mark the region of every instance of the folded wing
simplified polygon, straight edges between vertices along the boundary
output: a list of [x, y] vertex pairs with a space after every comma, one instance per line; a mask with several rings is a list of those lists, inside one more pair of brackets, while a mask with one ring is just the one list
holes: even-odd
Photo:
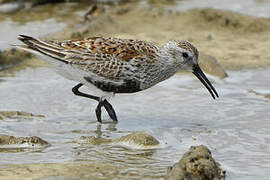
[[71, 66], [84, 72], [83, 78], [87, 81], [93, 84], [104, 91], [129, 92], [135, 92], [139, 91], [140, 83], [140, 76], [138, 72], [143, 71], [147, 65], [151, 65], [155, 60], [155, 52], [158, 50], [156, 46], [143, 41], [125, 39], [94, 37], [77, 41], [66, 41], [62, 42], [54, 41], [42, 41], [36, 38], [30, 37], [31, 36], [20, 35], [18, 39], [22, 41], [25, 45], [21, 46], [20, 47], [36, 54], [41, 54], [50, 57], [55, 60]]

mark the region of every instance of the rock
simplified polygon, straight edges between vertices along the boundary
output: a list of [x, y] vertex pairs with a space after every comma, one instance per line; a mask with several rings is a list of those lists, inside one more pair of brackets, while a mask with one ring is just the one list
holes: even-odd
[[259, 93], [253, 90], [249, 90], [249, 93], [256, 94], [254, 95], [262, 96], [266, 99], [270, 99], [270, 94], [268, 93]]
[[[49, 146], [50, 144], [46, 141], [36, 136], [28, 137], [17, 137], [1, 134], [0, 135], [0, 146], [8, 145], [19, 145], [20, 148], [23, 144], [23, 147], [38, 147]], [[15, 146], [11, 146], [13, 147]]]
[[185, 179], [194, 180], [213, 180], [217, 178], [218, 179], [225, 179], [225, 171], [221, 170], [220, 165], [220, 164], [215, 161], [212, 156], [210, 151], [206, 146], [202, 145], [198, 146], [191, 146], [189, 150], [184, 154], [181, 160], [177, 163], [172, 166], [174, 167], [169, 167], [168, 170], [165, 180], [187, 180]]
[[98, 145], [102, 144], [111, 143], [112, 141], [111, 139], [99, 138], [98, 138], [91, 136], [82, 136], [79, 138], [79, 142], [80, 141], [84, 144]]
[[0, 50], [0, 70], [3, 69], [7, 68], [20, 63], [24, 60], [33, 56], [29, 53], [21, 50], [18, 50], [14, 48], [10, 48], [10, 49], [5, 50], [1, 52]]
[[152, 136], [142, 131], [138, 131], [122, 137], [114, 141], [114, 143], [116, 143], [120, 145], [124, 145], [125, 146], [135, 148], [133, 147], [140, 149], [149, 149], [158, 148], [160, 145], [159, 141]]
[[119, 138], [114, 140], [102, 138], [98, 138], [91, 136], [82, 136], [78, 139], [80, 140], [74, 140], [82, 144], [98, 145], [103, 144], [112, 143], [116, 145], [133, 148], [138, 149], [148, 149], [159, 148], [160, 146], [159, 141], [157, 140], [152, 136], [144, 132], [140, 131], [136, 132], [134, 132], [125, 136], [123, 136]]
[[264, 94], [264, 98], [269, 99], [270, 99], [270, 94]]
[[31, 113], [20, 111], [0, 111], [0, 120], [4, 118], [16, 119], [25, 118], [31, 119], [36, 117], [39, 118], [43, 118], [46, 116], [42, 115], [35, 115]]
[[200, 53], [199, 58], [199, 62], [200, 66], [205, 72], [210, 74], [214, 76], [216, 76], [222, 79], [223, 79], [229, 76], [227, 74], [223, 67], [219, 64], [215, 57], [202, 53]]

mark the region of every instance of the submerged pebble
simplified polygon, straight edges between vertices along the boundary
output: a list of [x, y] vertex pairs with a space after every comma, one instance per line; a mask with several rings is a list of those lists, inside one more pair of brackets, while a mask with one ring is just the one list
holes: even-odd
[[165, 178], [167, 180], [183, 180], [187, 179], [192, 180], [213, 180], [217, 178], [220, 179], [225, 179], [225, 171], [221, 170], [220, 165], [219, 163], [214, 160], [211, 154], [211, 152], [206, 146], [202, 145], [198, 146], [191, 146], [189, 150], [185, 153], [180, 161], [172, 166], [168, 168], [168, 172]]

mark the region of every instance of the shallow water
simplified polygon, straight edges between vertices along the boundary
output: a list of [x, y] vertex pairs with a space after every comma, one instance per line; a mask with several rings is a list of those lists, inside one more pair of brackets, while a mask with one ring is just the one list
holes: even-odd
[[19, 44], [19, 42], [17, 38], [19, 34], [25, 34], [33, 36], [42, 36], [46, 35], [50, 33], [56, 32], [60, 30], [65, 27], [64, 23], [57, 22], [53, 19], [46, 19], [48, 20], [40, 21], [35, 21], [22, 24], [8, 20], [2, 21], [0, 23], [0, 50], [6, 49], [6, 48], [10, 47], [11, 44]]
[[[117, 178], [125, 179], [127, 177], [139, 178], [160, 179], [166, 172], [167, 167], [172, 165], [179, 160], [184, 152], [192, 145], [204, 144], [210, 148], [215, 159], [222, 164], [223, 168], [227, 171], [228, 179], [269, 179], [270, 173], [270, 123], [269, 100], [248, 92], [252, 90], [263, 93], [270, 93], [270, 79], [269, 68], [237, 72], [229, 71], [229, 78], [221, 80], [210, 76], [221, 97], [217, 100], [212, 99], [205, 88], [191, 75], [178, 75], [146, 91], [130, 95], [117, 95], [112, 101], [119, 118], [119, 123], [115, 125], [108, 123], [99, 126], [96, 122], [94, 110], [97, 103], [83, 98], [74, 96], [70, 89], [77, 83], [65, 79], [58, 75], [48, 68], [41, 68], [33, 69], [29, 68], [15, 73], [0, 72], [0, 110], [20, 110], [37, 114], [44, 114], [47, 118], [21, 119], [8, 119], [0, 121], [0, 133], [17, 136], [38, 136], [51, 143], [50, 147], [43, 149], [26, 149], [14, 150], [0, 149], [0, 167], [4, 168], [6, 164], [45, 163], [83, 162], [94, 163], [110, 163], [121, 170]], [[162, 148], [153, 150], [134, 150], [112, 145], [82, 145], [73, 141], [81, 136], [87, 136], [91, 135], [111, 139], [115, 139], [137, 130], [142, 130], [151, 134], [162, 143]], [[0, 48], [6, 48], [7, 44], [18, 43], [15, 39], [18, 33], [25, 33], [38, 36], [47, 33], [59, 30], [50, 27], [63, 28], [65, 25], [51, 19], [44, 22], [37, 22], [21, 25], [6, 21], [0, 23]], [[232, 10], [258, 16], [269, 16], [269, 1], [236, 1], [231, 1], [227, 4], [222, 1], [192, 1], [180, 1], [177, 10], [183, 10], [187, 8], [211, 6], [217, 8]], [[104, 111], [105, 117], [109, 123], [108, 117]], [[59, 179], [59, 177], [52, 177], [48, 179]], [[14, 34], [7, 37], [7, 33]], [[240, 4], [244, 6], [236, 6]]]
[[[112, 102], [118, 114], [119, 122], [116, 126], [109, 123], [99, 126], [96, 122], [94, 111], [96, 103], [73, 95], [70, 88], [77, 83], [65, 79], [58, 75], [48, 68], [29, 69], [29, 68], [13, 74], [1, 74], [0, 93], [0, 110], [20, 110], [37, 114], [44, 114], [47, 118], [14, 120], [2, 120], [0, 126], [0, 133], [17, 136], [39, 136], [53, 145], [45, 149], [32, 150], [30, 149], [15, 153], [1, 152], [0, 160], [2, 164], [43, 163], [76, 161], [74, 162], [108, 162], [124, 170], [118, 175], [122, 178], [128, 176], [137, 177], [160, 178], [165, 174], [167, 167], [178, 161], [183, 153], [192, 145], [204, 144], [210, 148], [216, 160], [220, 162], [227, 171], [229, 179], [252, 179], [257, 178], [266, 179], [270, 176], [269, 168], [270, 160], [269, 156], [270, 150], [270, 140], [269, 101], [260, 96], [249, 93], [250, 89], [264, 93], [269, 93], [270, 79], [269, 68], [249, 71], [235, 72], [229, 72], [229, 78], [222, 80], [211, 77], [221, 97], [217, 100], [212, 100], [208, 93], [192, 75], [178, 75], [148, 90], [133, 95], [117, 95]], [[81, 136], [92, 135], [111, 139], [115, 139], [135, 130], [143, 130], [153, 135], [162, 143], [162, 148], [154, 150], [130, 150], [120, 147], [111, 145], [89, 146], [79, 144], [71, 141]]]

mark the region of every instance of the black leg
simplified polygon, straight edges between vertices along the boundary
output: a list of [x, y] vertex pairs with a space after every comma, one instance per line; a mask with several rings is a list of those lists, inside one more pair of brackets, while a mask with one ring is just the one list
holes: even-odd
[[82, 85], [83, 86], [82, 82], [81, 84], [80, 82], [79, 84], [75, 86], [72, 88], [72, 92], [76, 95], [89, 98], [97, 101], [100, 101], [100, 98], [96, 96], [91, 95], [80, 92], [79, 89]]
[[103, 105], [103, 101], [100, 101], [97, 106], [96, 109], [96, 113], [97, 121], [101, 123], [102, 123], [101, 116], [101, 111], [102, 113], [101, 108]]
[[103, 102], [103, 106], [104, 106], [111, 119], [116, 123], [118, 122], [116, 114], [114, 109], [110, 103], [105, 99]]
[[90, 95], [79, 91], [79, 88], [84, 85], [81, 83], [80, 83], [72, 88], [72, 92], [76, 95], [88, 98], [95, 100], [99, 102], [96, 108], [96, 113], [97, 121], [101, 123], [102, 122], [101, 117], [101, 110], [102, 106], [104, 106], [107, 112], [112, 120], [117, 123], [118, 122], [116, 114], [114, 109], [110, 103], [105, 99], [106, 100], [101, 101], [101, 98], [96, 96]]

